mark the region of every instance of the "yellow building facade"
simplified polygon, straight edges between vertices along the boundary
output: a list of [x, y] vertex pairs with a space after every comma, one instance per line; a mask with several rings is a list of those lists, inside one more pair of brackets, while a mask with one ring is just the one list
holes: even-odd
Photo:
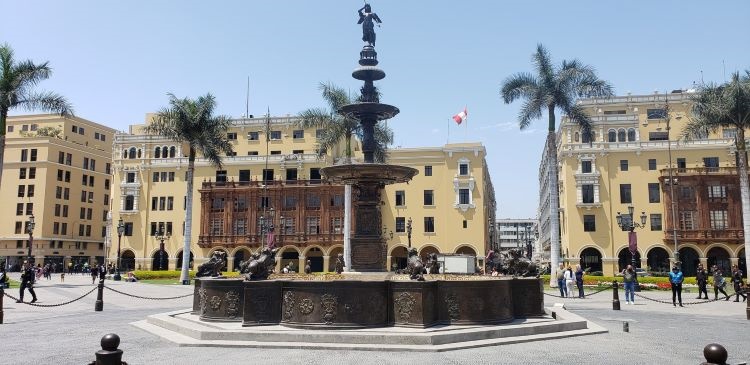
[[[457, 144], [434, 148], [402, 149], [389, 150], [389, 162], [418, 168], [421, 172], [411, 183], [388, 186], [382, 195], [383, 231], [388, 244], [389, 266], [404, 256], [407, 243], [405, 219], [413, 218], [412, 244], [426, 254], [432, 249], [442, 253], [471, 253], [483, 257], [488, 238], [489, 225], [494, 217], [494, 195], [485, 160], [486, 150], [479, 144]], [[141, 132], [143, 125], [133, 125], [128, 133], [115, 135], [113, 163], [114, 176], [112, 221], [115, 226], [120, 218], [127, 227], [120, 240], [123, 269], [155, 269], [162, 237], [168, 259], [167, 270], [179, 269], [183, 255], [185, 174], [187, 167], [186, 148], [159, 136], [146, 135]], [[199, 244], [202, 205], [200, 189], [203, 183], [221, 181], [254, 184], [268, 178], [289, 186], [292, 180], [320, 180], [319, 169], [341, 161], [343, 155], [343, 145], [320, 157], [316, 152], [317, 135], [323, 131], [295, 127], [295, 117], [235, 119], [227, 135], [234, 146], [234, 155], [225, 157], [220, 171], [198, 156], [194, 180], [191, 249], [195, 266], [207, 260], [214, 250], [227, 252], [229, 269], [235, 267], [240, 257], [247, 258], [249, 252], [257, 251], [257, 246], [203, 247]], [[305, 241], [303, 245], [281, 247], [277, 263], [286, 265], [292, 259], [296, 268], [304, 267], [306, 259], [313, 256], [325, 258], [321, 271], [329, 271], [336, 255], [343, 250], [343, 244], [327, 244]], [[353, 141], [354, 162], [361, 161], [361, 150], [358, 142]], [[275, 216], [273, 224], [284, 232], [289, 228]], [[266, 153], [266, 121], [270, 123], [268, 149]], [[432, 204], [425, 200], [428, 189], [433, 195]], [[402, 200], [396, 206], [395, 195], [398, 190]], [[109, 255], [110, 260], [116, 259], [116, 248]], [[296, 222], [299, 231], [310, 227], [300, 227], [304, 222]], [[117, 247], [118, 239], [115, 234], [112, 247]], [[166, 235], [156, 235], [162, 229]], [[322, 223], [320, 231], [327, 230]], [[425, 169], [433, 171], [425, 175]]]
[[106, 255], [107, 221], [110, 200], [112, 144], [115, 130], [94, 122], [76, 117], [61, 117], [57, 115], [10, 116], [7, 120], [6, 144], [0, 195], [5, 207], [0, 213], [0, 256], [4, 258], [8, 268], [16, 270], [28, 254], [29, 240], [27, 225], [33, 213], [34, 221], [32, 255], [38, 264], [51, 263], [59, 270], [77, 265], [103, 263]]
[[[558, 134], [558, 150], [560, 190], [561, 252], [564, 262], [573, 265], [580, 263], [585, 268], [611, 275], [623, 269], [632, 259], [628, 249], [628, 233], [618, 226], [617, 215], [628, 212], [628, 207], [633, 207], [635, 222], [640, 223], [642, 214], [646, 217], [645, 227], [636, 229], [638, 246], [637, 265], [652, 271], [668, 271], [674, 261], [675, 245], [671, 230], [672, 206], [665, 203], [674, 189], [676, 195], [685, 194], [687, 187], [681, 189], [679, 177], [693, 174], [707, 175], [706, 183], [693, 193], [698, 199], [712, 193], [711, 186], [716, 186], [724, 195], [739, 194], [719, 185], [719, 175], [735, 167], [734, 130], [728, 129], [691, 141], [679, 140], [682, 130], [690, 119], [693, 93], [687, 91], [678, 91], [668, 94], [611, 97], [606, 99], [584, 99], [580, 103], [593, 119], [591, 139], [584, 136], [578, 126], [563, 118]], [[714, 232], [727, 229], [727, 215], [734, 219], [732, 209], [725, 204], [712, 209], [710, 220], [706, 212], [706, 227], [699, 227], [701, 212], [689, 207], [676, 207], [674, 212], [679, 238], [677, 246], [685, 275], [693, 273], [697, 263], [709, 264], [722, 260], [736, 265], [744, 253], [741, 239], [724, 240], [722, 234], [712, 233], [702, 239], [690, 239], [684, 232]], [[673, 177], [674, 184], [669, 184], [670, 150]], [[671, 128], [668, 134], [667, 119]]]

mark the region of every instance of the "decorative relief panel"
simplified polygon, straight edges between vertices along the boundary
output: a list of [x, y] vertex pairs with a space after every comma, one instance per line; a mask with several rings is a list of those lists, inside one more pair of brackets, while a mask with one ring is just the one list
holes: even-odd
[[239, 293], [235, 290], [231, 290], [225, 294], [226, 306], [226, 315], [230, 318], [236, 318], [239, 313]]
[[327, 324], [331, 324], [334, 322], [336, 315], [338, 300], [337, 296], [330, 294], [324, 294], [321, 298], [321, 304], [324, 311], [323, 317], [323, 321]]
[[409, 323], [411, 316], [413, 310], [416, 303], [416, 300], [412, 294], [407, 292], [402, 292], [394, 298], [395, 310], [398, 317], [402, 322]]

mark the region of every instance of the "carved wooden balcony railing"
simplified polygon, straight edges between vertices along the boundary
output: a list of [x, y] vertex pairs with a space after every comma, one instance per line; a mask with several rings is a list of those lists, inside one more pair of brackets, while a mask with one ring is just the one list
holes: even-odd
[[[246, 235], [203, 235], [199, 236], [198, 246], [205, 248], [221, 246], [228, 248], [244, 246], [255, 249], [265, 245], [266, 241], [265, 235], [257, 234], [248, 234]], [[293, 245], [299, 247], [304, 247], [310, 245], [322, 245], [329, 246], [337, 244], [343, 244], [343, 233], [331, 233], [309, 234], [302, 233], [288, 234], [280, 234], [276, 233], [275, 238], [277, 247], [281, 247], [287, 245]]]
[[[740, 243], [744, 241], [744, 233], [742, 229], [728, 229], [724, 230], [680, 230], [676, 231], [678, 242], [694, 242], [703, 243], [721, 241], [729, 243]], [[674, 238], [674, 232], [667, 229], [664, 240], [666, 243], [673, 242]]]

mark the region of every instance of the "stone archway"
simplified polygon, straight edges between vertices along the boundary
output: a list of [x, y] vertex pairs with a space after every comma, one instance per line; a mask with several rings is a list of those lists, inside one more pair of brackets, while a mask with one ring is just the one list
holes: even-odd
[[241, 248], [243, 249], [239, 249], [234, 253], [233, 258], [233, 266], [232, 271], [239, 271], [239, 269], [241, 262], [249, 259], [251, 254], [251, 252], [246, 248]]
[[472, 247], [468, 246], [465, 245], [458, 248], [455, 253], [458, 254], [473, 256], [477, 257], [477, 253], [476, 252]]
[[[624, 247], [619, 251], [618, 256], [618, 272], [622, 272], [627, 266], [633, 264], [632, 259], [633, 261], [633, 256], [630, 251], [629, 247]], [[641, 256], [639, 251], [636, 251], [635, 258], [635, 268], [641, 268]]]
[[706, 255], [707, 259], [707, 263], [709, 268], [713, 267], [715, 265], [725, 274], [731, 273], [732, 268], [731, 267], [730, 255], [728, 251], [724, 248], [719, 246], [715, 246], [708, 251]]
[[603, 270], [602, 259], [602, 255], [600, 251], [592, 247], [590, 247], [583, 250], [580, 255], [580, 263], [581, 267], [589, 273]]
[[293, 272], [298, 272], [299, 268], [299, 257], [300, 255], [296, 248], [292, 246], [286, 246], [282, 248], [283, 251], [278, 255], [280, 256], [279, 263], [280, 272], [283, 272], [283, 268], [290, 264]]
[[[181, 271], [182, 269], [183, 251], [179, 251], [177, 258], [177, 261], [175, 269], [177, 271]], [[189, 269], [193, 269], [194, 263], [194, 256], [191, 250], [189, 257]]]
[[[684, 276], [695, 276], [696, 272], [697, 266], [700, 262], [699, 255], [698, 251], [691, 247], [680, 247], [679, 250], [679, 256], [681, 264], [681, 270]], [[710, 262], [709, 265], [710, 268]]]
[[335, 272], [336, 262], [337, 259], [339, 254], [343, 254], [343, 247], [339, 246], [337, 246], [330, 249], [329, 254], [329, 264], [328, 271], [331, 272]]
[[124, 272], [133, 271], [135, 268], [135, 255], [131, 250], [127, 250], [122, 252], [120, 260], [120, 272]]
[[419, 251], [419, 255], [426, 264], [429, 254], [435, 253], [433, 254], [438, 254], [440, 253], [438, 249], [434, 246], [430, 245], [426, 246], [423, 246]]
[[158, 250], [153, 253], [152, 259], [152, 266], [151, 270], [155, 271], [159, 271], [168, 270], [169, 255], [166, 251]]
[[391, 258], [391, 266], [390, 271], [402, 270], [406, 268], [408, 255], [407, 248], [402, 246], [398, 246], [393, 249], [390, 254]]
[[647, 258], [647, 265], [650, 271], [657, 272], [669, 272], [670, 261], [669, 260], [669, 254], [665, 248], [659, 247], [654, 247], [648, 251]]
[[[309, 261], [311, 272], [324, 272], [324, 257], [322, 249], [320, 247], [314, 246], [306, 251], [305, 255], [306, 265]], [[304, 267], [300, 269], [300, 272], [304, 272]]]

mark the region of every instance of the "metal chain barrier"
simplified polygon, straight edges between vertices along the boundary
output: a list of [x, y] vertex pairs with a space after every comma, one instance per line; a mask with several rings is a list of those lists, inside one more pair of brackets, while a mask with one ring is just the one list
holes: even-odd
[[107, 286], [104, 286], [105, 288], [117, 293], [123, 295], [140, 299], [153, 300], [167, 300], [178, 299], [187, 297], [195, 295], [192, 292], [188, 294], [184, 295], [177, 296], [171, 297], [150, 297], [140, 296], [120, 291]]
[[[87, 296], [97, 289], [97, 287], [92, 288], [92, 289], [81, 296], [75, 299], [65, 302], [57, 304], [39, 304], [27, 302], [21, 302], [24, 304], [36, 307], [57, 307], [73, 303]], [[19, 299], [5, 292], [4, 295], [18, 302]]]
[[[649, 301], [665, 304], [675, 304], [671, 301], [667, 300], [660, 300], [647, 297], [637, 293], [634, 293], [635, 296]], [[709, 303], [724, 300], [726, 299], [706, 299], [708, 300], [699, 301], [687, 302], [683, 302], [682, 305], [693, 305]], [[730, 293], [727, 293], [727, 296], [730, 297], [736, 293], [734, 292]]]
[[561, 296], [554, 294], [550, 294], [545, 292], [542, 294], [557, 298], [578, 299], [583, 299], [586, 297], [592, 296], [607, 290], [611, 290], [613, 288], [610, 286], [605, 286], [605, 287], [599, 290], [586, 294], [584, 294], [584, 298], [576, 297], [559, 297]]

